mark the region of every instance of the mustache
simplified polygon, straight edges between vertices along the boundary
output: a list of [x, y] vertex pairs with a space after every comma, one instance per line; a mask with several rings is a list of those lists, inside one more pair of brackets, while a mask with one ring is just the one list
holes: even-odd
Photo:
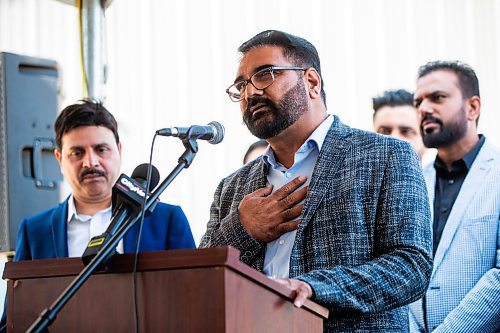
[[268, 99], [264, 97], [259, 96], [255, 96], [249, 99], [248, 99], [246, 108], [244, 113], [244, 117], [246, 121], [248, 121], [252, 120], [253, 116], [252, 115], [251, 109], [257, 105], [262, 104], [272, 109], [277, 109], [275, 103]]
[[102, 170], [94, 168], [89, 168], [91, 169], [85, 169], [81, 171], [79, 176], [80, 180], [81, 181], [82, 181], [84, 177], [88, 175], [95, 174], [99, 176], [105, 176], [105, 172]]
[[422, 118], [421, 123], [422, 124], [426, 121], [431, 121], [437, 123], [442, 126], [443, 124], [442, 120], [429, 114], [427, 114]]
[[259, 104], [264, 104], [268, 106], [273, 107], [275, 108], [276, 106], [272, 101], [264, 97], [259, 96], [255, 96], [251, 98], [250, 98], [247, 103], [246, 112], [250, 112], [251, 108]]

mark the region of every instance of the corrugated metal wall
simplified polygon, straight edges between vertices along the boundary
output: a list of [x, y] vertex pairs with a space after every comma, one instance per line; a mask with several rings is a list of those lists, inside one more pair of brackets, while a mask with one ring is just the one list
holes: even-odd
[[[114, 0], [106, 12], [108, 65], [107, 106], [117, 117], [124, 146], [124, 172], [130, 174], [136, 165], [147, 160], [154, 130], [165, 127], [207, 123], [216, 119], [225, 125], [227, 133], [225, 141], [215, 147], [200, 141], [200, 151], [192, 166], [181, 174], [161, 198], [165, 201], [181, 205], [187, 214], [198, 242], [205, 228], [213, 192], [219, 180], [240, 165], [245, 149], [254, 139], [242, 124], [238, 105], [229, 101], [223, 90], [233, 81], [238, 61], [237, 46], [258, 32], [268, 29], [280, 29], [306, 38], [316, 45], [321, 57], [329, 110], [352, 126], [371, 129], [371, 97], [386, 89], [403, 88], [413, 90], [417, 67], [430, 60], [443, 59], [460, 59], [475, 67], [480, 79], [483, 107], [480, 124], [482, 132], [499, 143], [500, 100], [497, 92], [500, 82], [500, 0], [259, 0], [245, 1], [223, 0]], [[61, 66], [63, 80], [62, 85], [61, 108], [82, 97], [76, 8], [54, 0], [0, 0], [0, 50], [55, 59]], [[158, 138], [153, 161], [165, 178], [184, 149], [179, 141], [172, 138]]]

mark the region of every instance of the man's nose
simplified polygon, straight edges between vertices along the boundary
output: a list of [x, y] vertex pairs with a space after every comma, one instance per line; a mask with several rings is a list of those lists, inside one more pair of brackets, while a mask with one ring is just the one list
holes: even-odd
[[396, 138], [401, 140], [405, 140], [405, 138], [399, 130], [396, 130], [392, 132], [391, 135], [392, 136]]
[[83, 167], [90, 168], [94, 167], [99, 165], [99, 158], [97, 154], [92, 150], [90, 151], [89, 151], [85, 154], [85, 158], [83, 160]]
[[432, 105], [427, 101], [425, 100], [421, 102], [417, 109], [420, 115], [422, 116], [426, 114], [429, 114], [434, 112]]
[[249, 98], [250, 98], [255, 95], [262, 95], [263, 93], [263, 89], [257, 89], [251, 82], [247, 82], [249, 83], [245, 86], [244, 95], [245, 99], [248, 103]]

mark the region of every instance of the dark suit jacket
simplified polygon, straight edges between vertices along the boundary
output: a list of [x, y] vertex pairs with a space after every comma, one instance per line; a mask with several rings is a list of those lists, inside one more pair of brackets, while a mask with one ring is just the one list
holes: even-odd
[[[67, 228], [68, 200], [55, 207], [26, 218], [21, 222], [18, 235], [14, 261], [35, 259], [60, 258], [68, 256]], [[177, 206], [159, 203], [153, 213], [144, 219], [144, 221], [139, 252], [171, 249], [194, 248], [195, 244], [188, 222], [181, 208]], [[134, 253], [139, 226], [137, 223], [124, 237], [124, 253]]]
[[[432, 266], [430, 212], [426, 188], [418, 158], [408, 143], [385, 136], [353, 129], [343, 124], [336, 118], [325, 139], [310, 181], [309, 189], [290, 259], [290, 277], [305, 281], [311, 285], [314, 291], [313, 300], [329, 308], [331, 316], [325, 322], [325, 332], [375, 331], [380, 332], [399, 332], [408, 330], [408, 309], [405, 305], [421, 297], [427, 288]], [[232, 245], [241, 251], [241, 260], [262, 272], [266, 245], [252, 238], [243, 228], [238, 218], [238, 205], [245, 195], [265, 186], [266, 182], [266, 166], [262, 159], [257, 159], [221, 181], [215, 193], [210, 220], [200, 246], [205, 247]]]

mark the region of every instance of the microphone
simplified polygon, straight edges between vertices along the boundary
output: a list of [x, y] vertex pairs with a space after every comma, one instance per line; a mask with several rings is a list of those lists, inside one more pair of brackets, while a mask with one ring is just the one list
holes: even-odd
[[[140, 210], [145, 193], [146, 183], [148, 168], [149, 163], [143, 163], [135, 168], [130, 178], [124, 174], [121, 174], [114, 186], [112, 192], [112, 200], [113, 214], [114, 216], [123, 204], [134, 206], [133, 207]], [[155, 166], [151, 165], [152, 170], [151, 172], [150, 191], [156, 187], [160, 179], [160, 175], [158, 170]], [[154, 209], [156, 205], [150, 207], [150, 209], [146, 210], [146, 215], [150, 215]]]
[[[132, 173], [131, 178], [132, 178], [140, 184], [143, 188], [147, 188], [147, 177], [149, 164], [148, 163], [144, 163], [137, 166]], [[151, 177], [149, 191], [153, 190], [157, 185], [158, 184], [160, 179], [160, 175], [158, 170], [155, 166], [151, 165]]]
[[[87, 265], [109, 239], [131, 215], [133, 212], [138, 213], [142, 205], [144, 196], [146, 195], [145, 191], [148, 167], [147, 162], [136, 167], [133, 172], [131, 178], [122, 173], [112, 189], [112, 216], [110, 224], [104, 233], [94, 237], [90, 240], [82, 257], [83, 264]], [[158, 169], [151, 164], [152, 171], [151, 176], [150, 189], [156, 187], [159, 182], [160, 177]], [[146, 216], [151, 214], [154, 210], [158, 201], [157, 201], [144, 212]]]
[[179, 137], [180, 139], [191, 138], [206, 140], [212, 144], [218, 144], [223, 140], [225, 132], [223, 125], [216, 121], [212, 121], [207, 125], [203, 126], [197, 125], [193, 125], [189, 127], [178, 127], [164, 128], [156, 131], [156, 134], [162, 136], [168, 136]]

